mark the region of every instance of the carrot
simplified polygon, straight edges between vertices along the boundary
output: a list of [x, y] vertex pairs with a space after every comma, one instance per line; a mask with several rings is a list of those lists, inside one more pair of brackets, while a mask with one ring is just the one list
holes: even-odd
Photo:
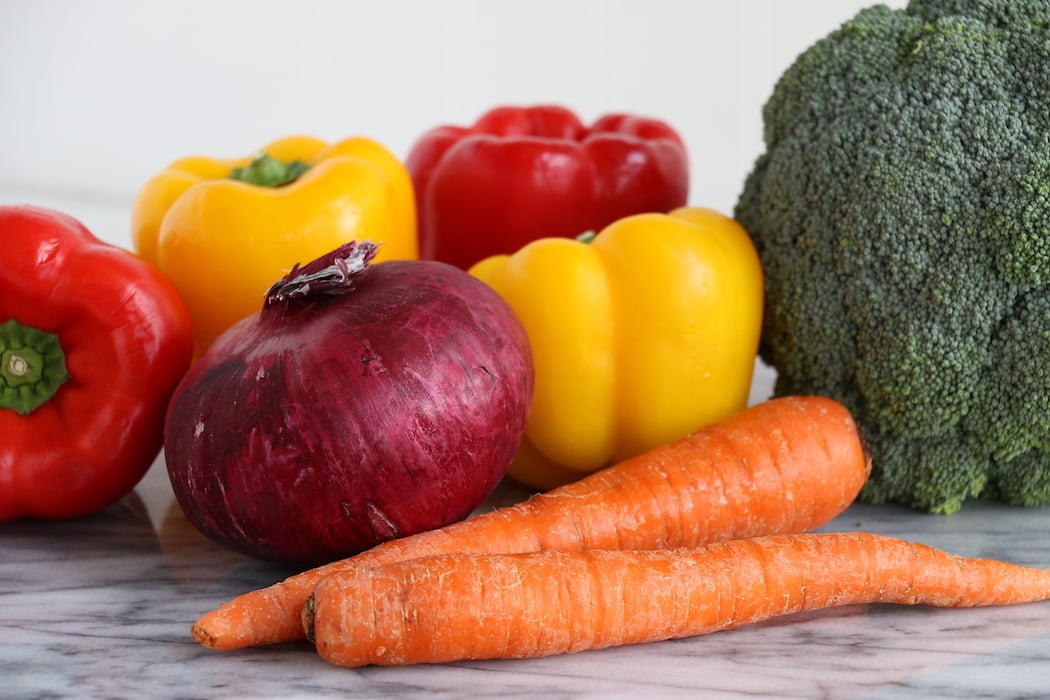
[[849, 410], [833, 400], [817, 397], [790, 397], [766, 401], [684, 438], [515, 505], [482, 514], [443, 528], [384, 543], [364, 553], [298, 574], [264, 589], [247, 593], [202, 616], [193, 627], [194, 638], [206, 647], [225, 649], [304, 639], [299, 613], [316, 584], [327, 574], [442, 553], [461, 552], [496, 553], [593, 549], [654, 549], [698, 545], [743, 537], [811, 530], [831, 520], [853, 501], [867, 477], [870, 463]]
[[919, 544], [868, 533], [772, 536], [732, 541], [692, 550], [543, 552], [507, 555], [447, 554], [367, 569], [349, 569], [321, 581], [303, 611], [303, 624], [324, 660], [341, 666], [435, 663], [469, 659], [528, 658], [705, 634], [792, 613], [860, 603], [892, 603], [958, 607], [1014, 604], [1050, 599], [1050, 571], [991, 560], [962, 558]]

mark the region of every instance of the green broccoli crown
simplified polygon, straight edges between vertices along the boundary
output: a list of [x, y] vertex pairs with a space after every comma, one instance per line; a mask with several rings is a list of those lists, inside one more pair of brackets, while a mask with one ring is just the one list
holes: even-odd
[[1045, 0], [914, 0], [904, 9], [868, 8], [801, 54], [782, 76], [764, 108], [765, 144], [736, 206], [735, 216], [753, 237], [765, 268], [767, 291], [761, 357], [778, 371], [776, 394], [817, 393], [838, 398], [852, 409], [871, 443], [875, 468], [861, 498], [874, 502], [897, 502], [936, 512], [954, 512], [968, 496], [986, 496], [1026, 505], [1050, 503], [1050, 109], [1050, 6]]

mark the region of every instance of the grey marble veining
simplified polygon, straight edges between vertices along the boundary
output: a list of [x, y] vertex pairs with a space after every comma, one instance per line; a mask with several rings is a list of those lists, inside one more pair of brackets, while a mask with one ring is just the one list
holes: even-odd
[[[340, 669], [326, 665], [305, 643], [231, 652], [211, 652], [193, 642], [188, 627], [200, 614], [232, 596], [279, 580], [291, 571], [228, 552], [195, 533], [174, 504], [162, 463], [158, 462], [132, 495], [96, 516], [65, 523], [18, 522], [0, 525], [0, 698], [291, 698], [334, 697], [387, 698], [681, 698], [1050, 698], [1050, 603], [1000, 608], [951, 610], [889, 606], [858, 606], [808, 613], [708, 636], [535, 660], [482, 662], [399, 668]], [[902, 509], [855, 505], [824, 529], [863, 529], [909, 538], [969, 556], [989, 556], [1036, 566], [1050, 566], [1050, 509], [1017, 509], [975, 502], [955, 516], [931, 516]], [[490, 500], [490, 506], [517, 500], [524, 492], [506, 484]]]

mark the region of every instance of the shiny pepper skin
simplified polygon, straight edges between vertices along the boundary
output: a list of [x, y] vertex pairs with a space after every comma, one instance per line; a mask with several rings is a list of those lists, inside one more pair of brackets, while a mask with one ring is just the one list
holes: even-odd
[[632, 114], [609, 113], [586, 125], [575, 113], [560, 105], [540, 105], [523, 107], [503, 106], [491, 109], [470, 126], [438, 126], [420, 136], [405, 159], [417, 193], [421, 258], [449, 263], [465, 269], [487, 256], [512, 253], [529, 242], [542, 237], [572, 237], [604, 227], [621, 217], [644, 212], [665, 212], [686, 203], [689, 187], [688, 150], [679, 134], [664, 121]]
[[518, 312], [532, 345], [535, 367], [535, 393], [525, 438], [508, 473], [520, 482], [538, 488], [550, 488], [675, 439], [744, 408], [748, 401], [762, 318], [763, 274], [748, 234], [732, 219], [706, 208], [679, 208], [668, 214], [639, 214], [616, 221], [587, 242], [560, 238], [541, 238], [511, 255], [493, 256], [478, 263], [469, 271], [493, 287]]
[[407, 169], [384, 146], [369, 138], [353, 137], [331, 144], [312, 137], [292, 136], [269, 143], [255, 157], [226, 160], [190, 156], [173, 162], [141, 187], [131, 212], [134, 248], [146, 259], [152, 261], [174, 281], [188, 305], [194, 324], [197, 356], [234, 323], [260, 310], [266, 290], [296, 264], [312, 260], [351, 240], [369, 240], [381, 244], [377, 260], [418, 258], [415, 200]]
[[192, 337], [189, 313], [173, 284], [158, 270], [130, 252], [98, 239], [73, 217], [37, 206], [0, 206], [0, 522], [23, 517], [63, 519], [92, 514], [128, 494], [146, 472], [162, 449], [165, 408], [191, 360]]

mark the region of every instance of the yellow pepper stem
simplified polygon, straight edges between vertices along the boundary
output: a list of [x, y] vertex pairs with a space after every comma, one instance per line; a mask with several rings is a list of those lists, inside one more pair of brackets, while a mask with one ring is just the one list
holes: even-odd
[[269, 155], [265, 151], [261, 151], [253, 157], [248, 166], [233, 169], [229, 177], [230, 179], [262, 187], [269, 187], [276, 188], [292, 183], [304, 174], [309, 169], [310, 165], [298, 160], [287, 162], [281, 161]]

